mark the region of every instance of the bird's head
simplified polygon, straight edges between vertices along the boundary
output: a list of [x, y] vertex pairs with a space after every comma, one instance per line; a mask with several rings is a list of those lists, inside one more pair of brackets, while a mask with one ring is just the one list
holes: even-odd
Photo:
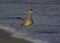
[[28, 10], [32, 11], [34, 10], [30, 9]]

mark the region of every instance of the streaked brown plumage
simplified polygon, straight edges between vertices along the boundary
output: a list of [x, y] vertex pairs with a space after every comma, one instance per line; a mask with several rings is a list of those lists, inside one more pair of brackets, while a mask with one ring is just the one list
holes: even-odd
[[22, 20], [21, 26], [23, 27], [27, 27], [32, 25], [32, 9], [29, 9], [28, 12], [28, 16]]

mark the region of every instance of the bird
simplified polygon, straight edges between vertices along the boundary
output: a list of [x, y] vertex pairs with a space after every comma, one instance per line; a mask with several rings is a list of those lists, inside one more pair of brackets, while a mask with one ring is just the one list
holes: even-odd
[[30, 9], [28, 11], [28, 16], [23, 19], [21, 25], [23, 27], [27, 27], [31, 26], [33, 22], [32, 17], [32, 11], [34, 10]]

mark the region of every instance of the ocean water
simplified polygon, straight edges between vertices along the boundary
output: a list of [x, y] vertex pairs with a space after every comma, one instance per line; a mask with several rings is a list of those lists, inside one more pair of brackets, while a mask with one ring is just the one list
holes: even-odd
[[[9, 33], [11, 37], [15, 37], [15, 38], [22, 38], [26, 40], [32, 41], [33, 43], [60, 43], [60, 6], [59, 3], [56, 3], [60, 1], [55, 1], [53, 0], [53, 1], [50, 1], [50, 2], [46, 0], [46, 1], [41, 1], [42, 3], [37, 3], [35, 4], [33, 3], [33, 4], [30, 4], [30, 3], [27, 4], [21, 4], [21, 3], [2, 3], [0, 4], [0, 29], [4, 30], [6, 33]], [[28, 12], [27, 12], [29, 8], [32, 8], [33, 9], [33, 14], [32, 14], [33, 24], [29, 27], [24, 28], [21, 26], [21, 21], [22, 21], [22, 19], [5, 19], [5, 18], [8, 18], [8, 17], [21, 17], [21, 18], [25, 18], [28, 15]], [[47, 4], [44, 4], [44, 2], [46, 2]], [[26, 0], [27, 2], [31, 2]], [[4, 18], [4, 19], [1, 19], [1, 18]], [[47, 2], [49, 2], [48, 4]], [[36, 1], [39, 2], [39, 1]], [[53, 3], [51, 4], [51, 3]], [[33, 2], [33, 1], [32, 1]], [[26, 2], [25, 2], [26, 3]], [[54, 3], [55, 3], [55, 4]]]

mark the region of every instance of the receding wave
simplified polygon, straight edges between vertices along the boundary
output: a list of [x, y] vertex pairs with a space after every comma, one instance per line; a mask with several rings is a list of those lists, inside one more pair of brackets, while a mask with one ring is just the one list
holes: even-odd
[[13, 34], [10, 34], [11, 37], [20, 38], [30, 41], [34, 43], [48, 43], [48, 42], [40, 39], [36, 39], [32, 37], [29, 36], [28, 33], [17, 31], [15, 28], [3, 25], [0, 25], [0, 29], [4, 30], [6, 33], [8, 32]]

